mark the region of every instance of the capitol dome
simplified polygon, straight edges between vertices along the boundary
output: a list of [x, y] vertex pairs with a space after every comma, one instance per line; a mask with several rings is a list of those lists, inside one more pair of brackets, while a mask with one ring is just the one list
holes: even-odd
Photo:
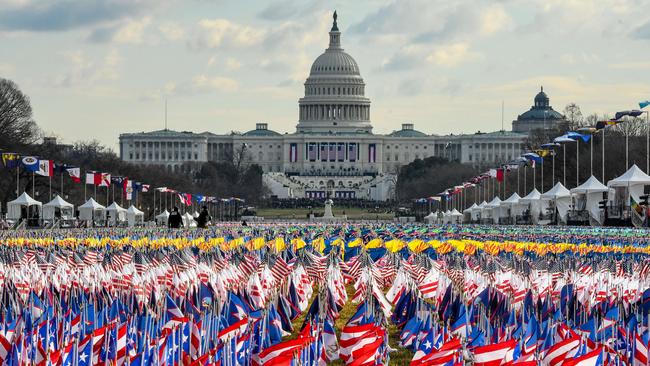
[[316, 75], [321, 74], [326, 75], [330, 75], [334, 73], [345, 75], [360, 75], [358, 64], [356, 62], [350, 55], [342, 51], [338, 52], [330, 52], [326, 51], [317, 58], [312, 65], [310, 75]]
[[370, 122], [370, 100], [365, 97], [365, 83], [360, 74], [359, 66], [352, 56], [345, 52], [341, 46], [341, 34], [337, 25], [337, 15], [334, 11], [334, 22], [329, 34], [329, 46], [321, 55], [316, 58], [311, 67], [310, 74], [305, 83], [305, 96], [299, 100], [299, 122], [297, 126], [297, 133], [371, 133], [372, 128]]

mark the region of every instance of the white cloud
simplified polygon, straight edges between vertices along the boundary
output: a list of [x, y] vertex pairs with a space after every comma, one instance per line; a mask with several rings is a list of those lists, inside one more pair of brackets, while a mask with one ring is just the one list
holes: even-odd
[[210, 77], [203, 74], [195, 76], [192, 80], [192, 86], [197, 90], [213, 91], [224, 92], [229, 92], [236, 91], [239, 85], [237, 81], [233, 79], [225, 77], [215, 76], [217, 77]]
[[510, 16], [506, 11], [503, 6], [499, 4], [495, 4], [486, 8], [481, 12], [480, 19], [480, 35], [487, 36], [491, 35], [505, 29], [509, 28], [512, 23], [512, 20]]
[[199, 22], [200, 32], [199, 36], [193, 42], [193, 46], [200, 48], [205, 47], [209, 48], [230, 47], [248, 47], [258, 45], [263, 39], [265, 32], [261, 29], [239, 24], [225, 19], [204, 19]]
[[181, 40], [185, 35], [185, 31], [183, 27], [177, 23], [173, 22], [166, 22], [159, 25], [158, 29], [165, 39], [170, 41], [174, 41]]
[[227, 70], [237, 70], [241, 68], [242, 64], [236, 59], [232, 57], [229, 57], [226, 61], [225, 66]]
[[481, 58], [480, 54], [470, 51], [468, 43], [455, 43], [439, 47], [432, 52], [426, 59], [428, 61], [441, 66], [452, 67], [465, 62]]
[[139, 44], [143, 43], [144, 39], [144, 33], [146, 29], [151, 23], [151, 17], [145, 17], [138, 20], [131, 20], [127, 22], [116, 31], [113, 37], [113, 41], [118, 43], [129, 44]]
[[88, 57], [83, 51], [79, 50], [71, 51], [63, 53], [64, 58], [68, 64], [68, 71], [53, 77], [49, 83], [57, 87], [80, 87], [84, 88], [93, 87], [104, 82], [115, 80], [119, 78], [118, 68], [122, 62], [122, 58], [116, 49], [110, 49], [102, 59], [98, 61]]

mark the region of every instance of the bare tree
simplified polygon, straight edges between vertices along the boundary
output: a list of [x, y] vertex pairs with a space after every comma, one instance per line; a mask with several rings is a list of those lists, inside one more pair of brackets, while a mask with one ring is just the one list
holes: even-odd
[[576, 129], [583, 126], [584, 119], [582, 113], [579, 106], [575, 103], [572, 102], [565, 106], [563, 113], [566, 119], [568, 125], [568, 129]]
[[39, 138], [37, 127], [32, 117], [32, 110], [29, 99], [19, 88], [13, 81], [0, 78], [0, 148], [12, 149], [19, 146], [34, 143]]

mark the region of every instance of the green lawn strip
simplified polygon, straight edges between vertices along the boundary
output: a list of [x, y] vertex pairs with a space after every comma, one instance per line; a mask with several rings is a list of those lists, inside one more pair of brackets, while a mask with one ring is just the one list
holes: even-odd
[[[389, 323], [388, 331], [389, 335], [389, 343], [393, 349], [397, 350], [390, 354], [390, 364], [395, 365], [408, 365], [413, 357], [413, 353], [407, 349], [400, 347], [398, 347], [400, 331], [395, 324]], [[337, 336], [337, 339], [340, 339], [341, 330], [347, 323], [352, 316], [356, 311], [358, 304], [353, 304], [351, 300], [354, 295], [354, 289], [352, 285], [346, 285], [346, 291], [349, 299], [340, 312], [340, 316], [335, 323], [335, 328]], [[297, 336], [306, 316], [307, 311], [304, 311], [297, 319], [292, 322], [295, 331], [286, 339], [295, 339]], [[317, 295], [318, 289], [315, 285], [314, 290], [314, 294], [310, 300], [310, 304]], [[330, 364], [332, 365], [344, 365], [343, 360], [338, 360]]]

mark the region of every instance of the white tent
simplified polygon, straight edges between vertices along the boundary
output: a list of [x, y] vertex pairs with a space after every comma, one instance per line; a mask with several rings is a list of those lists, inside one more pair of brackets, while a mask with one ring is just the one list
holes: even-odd
[[479, 222], [481, 219], [482, 214], [483, 210], [487, 204], [487, 203], [488, 202], [484, 201], [483, 202], [472, 209], [471, 214], [471, 221], [474, 222]]
[[192, 227], [196, 227], [196, 223], [193, 216], [188, 212], [186, 212], [183, 216], [182, 214], [182, 219], [184, 227], [188, 228]]
[[555, 208], [559, 219], [558, 223], [560, 222], [566, 224], [567, 220], [568, 211], [570, 206], [571, 200], [571, 195], [569, 190], [559, 181], [556, 185], [546, 192], [540, 195], [542, 200], [548, 200]]
[[469, 223], [472, 222], [472, 213], [474, 209], [478, 207], [479, 206], [475, 203], [473, 203], [472, 206], [469, 207], [463, 210], [463, 222]]
[[436, 215], [432, 212], [431, 213], [425, 216], [424, 219], [427, 224], [432, 224], [434, 223], [436, 219]]
[[170, 214], [166, 208], [164, 211], [155, 217], [156, 224], [166, 226], [168, 222], [168, 219]]
[[144, 222], [144, 213], [133, 205], [131, 205], [126, 211], [126, 215], [129, 228], [138, 225], [142, 225]]
[[595, 220], [600, 225], [602, 225], [604, 217], [601, 217], [601, 211], [599, 207], [599, 202], [603, 200], [603, 193], [609, 191], [608, 187], [604, 185], [596, 178], [592, 175], [589, 179], [579, 186], [572, 189], [570, 191], [573, 197], [573, 205], [575, 211], [587, 211], [591, 219]]
[[485, 223], [491, 223], [498, 224], [498, 209], [501, 203], [501, 199], [498, 197], [494, 197], [494, 199], [485, 205], [481, 214], [481, 220]]
[[532, 223], [537, 224], [539, 221], [540, 213], [544, 212], [548, 206], [548, 201], [542, 201], [540, 193], [535, 187], [529, 194], [519, 200], [519, 203], [522, 207], [522, 216], [527, 210], [531, 218]]
[[52, 220], [57, 218], [57, 209], [58, 211], [58, 217], [64, 219], [72, 219], [74, 216], [74, 206], [70, 203], [66, 201], [57, 194], [51, 201], [43, 205], [43, 218], [46, 220]]
[[79, 220], [90, 221], [101, 222], [105, 221], [106, 217], [106, 208], [102, 205], [98, 203], [91, 197], [87, 202], [82, 205], [78, 207], [79, 211]]
[[442, 223], [446, 224], [450, 223], [451, 219], [451, 212], [452, 211], [448, 210], [443, 213], [443, 219]]
[[[498, 219], [500, 223], [506, 223], [510, 222], [514, 223], [514, 219], [516, 217], [516, 213], [514, 211], [516, 206], [519, 206], [519, 201], [521, 197], [515, 192], [507, 199], [501, 202], [498, 211]], [[497, 212], [496, 208], [494, 211]], [[510, 220], [511, 217], [513, 220]]]
[[192, 217], [197, 218], [199, 217], [199, 213], [198, 211], [194, 211], [194, 214], [193, 212]]
[[644, 193], [644, 187], [650, 184], [650, 176], [645, 173], [635, 164], [622, 175], [608, 182], [607, 186], [614, 189], [613, 194], [608, 195], [609, 204], [608, 205], [608, 215], [623, 218], [630, 212], [630, 202], [632, 198], [635, 202], [640, 202], [640, 198]]
[[122, 222], [125, 222], [127, 217], [127, 210], [122, 207], [115, 202], [114, 201], [111, 205], [106, 208], [107, 215], [108, 219], [108, 223], [111, 225], [115, 225]]
[[[33, 218], [37, 213], [40, 218], [42, 209], [42, 203], [36, 200], [31, 197], [24, 191], [18, 198], [14, 200], [7, 203], [7, 219], [13, 220], [17, 220], [23, 218]], [[22, 211], [24, 207], [25, 211]]]
[[462, 223], [462, 217], [464, 215], [455, 208], [450, 212], [450, 222], [453, 224], [457, 224]]

